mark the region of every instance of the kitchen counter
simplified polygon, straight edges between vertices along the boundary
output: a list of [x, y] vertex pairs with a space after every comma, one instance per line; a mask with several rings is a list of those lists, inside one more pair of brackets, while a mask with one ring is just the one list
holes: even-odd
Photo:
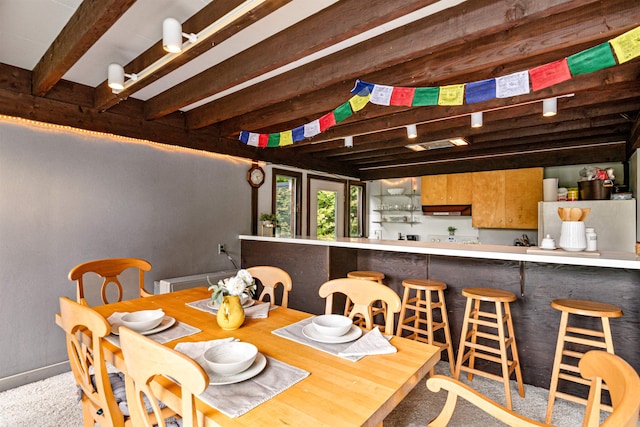
[[[640, 291], [640, 259], [634, 253], [618, 252], [603, 252], [597, 255], [580, 252], [543, 251], [538, 248], [476, 244], [343, 238], [327, 241], [307, 237], [281, 238], [241, 235], [241, 263], [244, 268], [257, 265], [272, 265], [282, 268], [291, 275], [294, 284], [289, 296], [289, 307], [317, 314], [324, 314], [325, 302], [318, 294], [318, 289], [325, 281], [346, 276], [349, 271], [358, 270], [380, 271], [385, 274], [384, 283], [401, 296], [403, 292], [402, 280], [409, 278], [423, 278], [443, 281], [448, 285], [445, 295], [455, 352], [458, 348], [466, 301], [460, 292], [467, 287], [485, 287], [512, 291], [518, 297], [511, 306], [524, 383], [548, 388], [550, 379], [561, 313], [550, 306], [552, 300], [562, 298], [584, 299], [603, 302], [619, 306], [625, 314], [620, 318], [610, 319], [616, 353], [629, 362], [636, 370], [640, 370], [640, 306], [637, 302]], [[585, 327], [598, 328], [597, 320], [578, 315], [576, 321]], [[339, 302], [335, 308], [340, 311]]]
[[[513, 246], [450, 243], [446, 242], [432, 242], [389, 240], [381, 240], [362, 238], [340, 238], [333, 240], [323, 240], [307, 237], [283, 238], [243, 235], [239, 235], [240, 240], [266, 241], [297, 244], [360, 249], [380, 250], [384, 251], [472, 258], [532, 262], [571, 265], [618, 268], [640, 270], [640, 258], [635, 253], [623, 252], [598, 252], [600, 256], [585, 252], [567, 252], [559, 249], [552, 251], [537, 250], [537, 246], [532, 248]], [[527, 253], [528, 250], [537, 253]]]

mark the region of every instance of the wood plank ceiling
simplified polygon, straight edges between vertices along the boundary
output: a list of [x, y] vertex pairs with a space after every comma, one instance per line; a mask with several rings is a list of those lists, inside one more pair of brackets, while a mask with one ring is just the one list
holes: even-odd
[[[401, 17], [443, 3], [432, 0], [341, 0], [242, 51], [144, 100], [136, 98], [136, 93], [204, 54], [208, 50], [252, 29], [251, 25], [285, 7], [292, 0], [271, 0], [260, 5], [132, 87], [116, 95], [108, 88], [106, 80], [92, 87], [62, 78], [110, 28], [132, 8], [136, 0], [84, 0], [32, 70], [0, 62], [0, 114], [15, 116], [309, 169], [345, 175], [364, 180], [383, 178], [523, 167], [626, 161], [640, 143], [640, 60], [636, 58], [626, 63], [584, 75], [529, 94], [461, 106], [395, 107], [369, 105], [321, 134], [285, 147], [256, 148], [237, 141], [240, 130], [262, 133], [280, 132], [309, 123], [349, 100], [356, 79], [392, 86], [425, 87], [464, 83], [498, 77], [555, 61], [605, 42], [640, 25], [640, 2], [625, 0], [474, 0], [451, 2], [451, 6], [354, 44], [344, 43]], [[183, 31], [197, 33], [243, 2], [239, 0], [213, 0], [183, 22]], [[410, 143], [444, 139], [463, 135], [471, 141], [469, 146], [414, 152], [404, 146]], [[127, 73], [137, 72], [165, 55], [159, 40], [124, 66]], [[558, 100], [558, 114], [551, 118], [541, 118], [541, 99], [562, 95]], [[471, 129], [468, 114], [484, 110], [484, 127]], [[405, 125], [417, 124], [418, 139], [407, 140]], [[309, 61], [309, 56], [331, 47], [334, 52]], [[345, 136], [354, 136], [354, 147], [344, 147]], [[299, 67], [289, 64], [307, 58]], [[289, 71], [273, 72], [287, 65]]]

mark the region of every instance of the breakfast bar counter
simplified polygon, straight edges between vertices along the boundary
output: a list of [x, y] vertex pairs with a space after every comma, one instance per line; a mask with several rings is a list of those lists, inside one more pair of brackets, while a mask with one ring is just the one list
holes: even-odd
[[[446, 299], [455, 351], [458, 346], [466, 299], [460, 294], [464, 287], [489, 287], [513, 292], [518, 298], [511, 306], [524, 383], [549, 388], [557, 334], [560, 321], [560, 312], [550, 307], [552, 299], [565, 298], [593, 300], [616, 305], [623, 309], [623, 317], [611, 320], [615, 352], [640, 372], [640, 258], [633, 253], [617, 252], [588, 253], [541, 250], [537, 248], [475, 244], [440, 243], [354, 238], [343, 238], [327, 241], [307, 237], [281, 238], [240, 235], [242, 268], [257, 265], [273, 265], [285, 269], [293, 278], [293, 288], [289, 295], [289, 307], [319, 314], [324, 311], [324, 300], [318, 296], [318, 287], [327, 280], [346, 276], [349, 271], [358, 270], [380, 271], [385, 274], [384, 282], [402, 296], [402, 280], [409, 278], [425, 278], [442, 281], [447, 284]], [[594, 319], [579, 317], [584, 327], [599, 328]]]

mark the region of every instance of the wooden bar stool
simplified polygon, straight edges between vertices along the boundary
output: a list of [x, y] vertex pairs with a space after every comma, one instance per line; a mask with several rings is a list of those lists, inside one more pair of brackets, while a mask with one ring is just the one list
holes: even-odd
[[[347, 274], [347, 278], [352, 278], [356, 279], [369, 280], [382, 284], [385, 277], [384, 273], [375, 271], [359, 270], [352, 271]], [[386, 319], [386, 309], [384, 302], [380, 301], [378, 307], [373, 306], [372, 316], [374, 320], [374, 324], [378, 326], [382, 330], [384, 330], [384, 326]], [[348, 316], [352, 308], [352, 301], [347, 297], [345, 304], [344, 316]], [[364, 319], [358, 315], [353, 322], [362, 327]], [[384, 318], [382, 323], [375, 322], [375, 318], [380, 313]]]
[[[458, 380], [461, 370], [469, 373], [468, 377], [471, 381], [474, 373], [490, 379], [503, 382], [506, 396], [506, 407], [512, 410], [510, 386], [510, 376], [515, 371], [520, 396], [524, 398], [524, 389], [509, 303], [516, 300], [515, 294], [507, 291], [489, 288], [464, 288], [461, 293], [467, 299], [458, 355], [454, 377]], [[502, 377], [475, 368], [475, 357], [502, 365], [501, 366]], [[489, 302], [495, 304], [495, 312], [481, 311], [481, 302]], [[488, 330], [497, 330], [497, 334], [485, 331]], [[508, 356], [508, 349], [511, 349], [511, 361]], [[495, 342], [499, 347], [487, 345]], [[504, 323], [506, 323], [508, 336], [505, 332]], [[463, 366], [464, 361], [468, 361], [468, 366]], [[482, 339], [483, 343], [478, 343], [478, 338]], [[469, 351], [465, 352], [465, 347], [469, 347]], [[483, 330], [479, 330], [479, 326], [483, 326]]]
[[[428, 343], [440, 347], [442, 351], [447, 350], [451, 373], [453, 376], [455, 369], [455, 365], [444, 293], [447, 286], [444, 282], [424, 279], [405, 279], [402, 283], [404, 290], [397, 331], [396, 335], [401, 337], [404, 330], [412, 332], [406, 338]], [[434, 333], [442, 329], [445, 337], [443, 342], [435, 341]], [[433, 312], [436, 308], [440, 310], [440, 322], [434, 321]], [[437, 292], [437, 302], [432, 299], [432, 292]], [[407, 316], [407, 310], [413, 311], [413, 316]], [[435, 373], [433, 368], [431, 374]]]
[[[595, 348], [605, 350], [610, 353], [614, 354], [614, 349], [609, 318], [621, 317], [623, 313], [619, 307], [609, 304], [594, 301], [571, 299], [557, 299], [550, 302], [552, 308], [562, 311], [549, 392], [549, 398], [545, 421], [547, 424], [551, 422], [555, 399], [559, 398], [586, 405], [588, 400], [568, 393], [557, 391], [559, 380], [569, 381], [589, 387], [591, 382], [582, 378], [579, 373], [578, 362], [588, 350]], [[602, 331], [567, 325], [570, 314], [600, 318], [602, 325]], [[607, 405], [600, 405], [602, 409], [611, 412], [612, 408]], [[567, 359], [563, 362], [563, 357], [571, 359], [576, 359], [574, 363], [567, 363]], [[607, 390], [607, 386], [598, 379], [598, 385]], [[568, 348], [564, 348], [566, 343], [570, 343]]]

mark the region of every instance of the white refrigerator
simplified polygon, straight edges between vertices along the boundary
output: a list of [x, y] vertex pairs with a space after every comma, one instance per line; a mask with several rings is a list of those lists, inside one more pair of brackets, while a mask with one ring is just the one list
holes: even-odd
[[548, 233], [555, 241], [557, 246], [559, 241], [562, 222], [558, 214], [558, 207], [565, 207], [592, 208], [585, 222], [585, 226], [594, 228], [597, 235], [597, 251], [615, 251], [635, 253], [636, 233], [636, 199], [628, 200], [589, 200], [566, 202], [538, 202], [538, 238], [540, 242]]

